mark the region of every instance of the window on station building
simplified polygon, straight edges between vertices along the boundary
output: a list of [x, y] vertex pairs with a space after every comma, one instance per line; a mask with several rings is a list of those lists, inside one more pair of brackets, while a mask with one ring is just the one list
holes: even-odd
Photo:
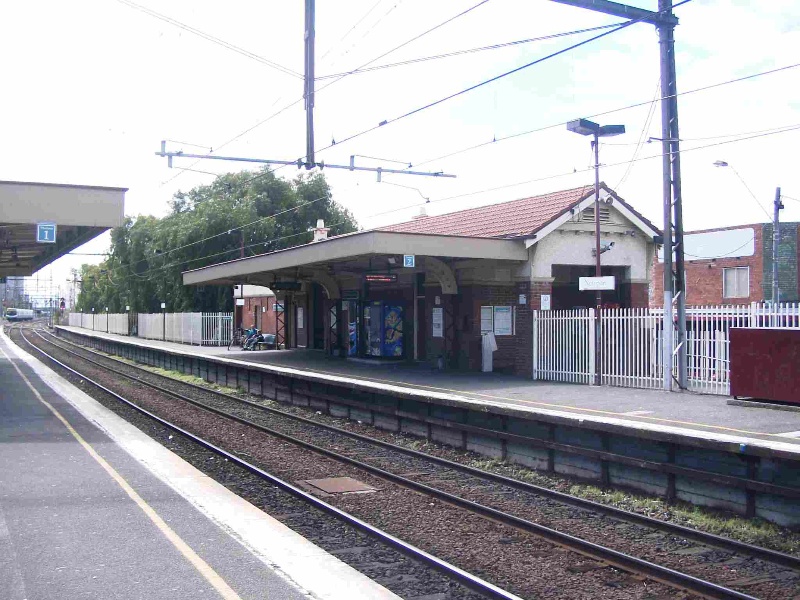
[[749, 267], [737, 267], [733, 268], [723, 268], [723, 298], [744, 298], [749, 297]]

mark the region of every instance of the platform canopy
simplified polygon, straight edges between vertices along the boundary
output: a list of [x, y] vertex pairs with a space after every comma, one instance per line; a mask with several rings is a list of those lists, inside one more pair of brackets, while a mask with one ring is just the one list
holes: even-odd
[[122, 225], [124, 221], [124, 195], [128, 188], [119, 188], [43, 183], [0, 181], [0, 277], [13, 276], [28, 276], [111, 228]]
[[319, 277], [321, 272], [332, 276], [362, 274], [373, 271], [403, 271], [402, 261], [404, 255], [415, 255], [421, 258], [428, 257], [428, 262], [433, 264], [434, 257], [464, 259], [489, 259], [519, 263], [528, 260], [528, 254], [521, 240], [512, 240], [406, 233], [372, 230], [338, 236], [333, 238], [266, 254], [209, 266], [183, 273], [184, 285], [231, 285], [243, 283], [271, 286], [277, 281]]

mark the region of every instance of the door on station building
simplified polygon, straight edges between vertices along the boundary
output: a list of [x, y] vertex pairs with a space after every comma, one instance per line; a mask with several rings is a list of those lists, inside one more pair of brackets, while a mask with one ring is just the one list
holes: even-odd
[[428, 329], [428, 325], [425, 296], [425, 273], [417, 273], [417, 280], [415, 304], [416, 322], [416, 330], [414, 334], [416, 337], [416, 359], [420, 361], [427, 361], [427, 351], [426, 336]]
[[325, 304], [322, 286], [318, 284], [313, 284], [312, 288], [313, 290], [312, 307], [312, 330], [313, 340], [309, 340], [312, 348], [320, 349], [324, 349], [325, 329], [324, 312]]
[[253, 318], [254, 327], [259, 330], [262, 330], [263, 325], [263, 321], [261, 311], [261, 306], [257, 305], [253, 307], [254, 314], [254, 320]]

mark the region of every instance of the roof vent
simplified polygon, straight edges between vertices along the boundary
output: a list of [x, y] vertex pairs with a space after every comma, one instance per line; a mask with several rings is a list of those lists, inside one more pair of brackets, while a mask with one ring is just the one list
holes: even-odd
[[[601, 206], [599, 210], [599, 221], [602, 223], [607, 223], [611, 222], [611, 218], [610, 209], [607, 207]], [[588, 207], [582, 212], [582, 221], [587, 222], [594, 222], [595, 218], [594, 211], [594, 206]]]
[[326, 228], [324, 224], [324, 220], [318, 218], [316, 228], [309, 229], [313, 232], [313, 242], [316, 242], [328, 239], [328, 233], [330, 230], [330, 228]]

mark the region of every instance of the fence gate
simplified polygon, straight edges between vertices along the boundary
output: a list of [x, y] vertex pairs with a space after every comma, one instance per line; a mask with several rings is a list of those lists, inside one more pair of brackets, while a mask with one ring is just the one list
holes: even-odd
[[534, 311], [533, 318], [533, 378], [541, 380], [589, 384], [594, 381], [595, 347], [595, 309], [588, 310]]

